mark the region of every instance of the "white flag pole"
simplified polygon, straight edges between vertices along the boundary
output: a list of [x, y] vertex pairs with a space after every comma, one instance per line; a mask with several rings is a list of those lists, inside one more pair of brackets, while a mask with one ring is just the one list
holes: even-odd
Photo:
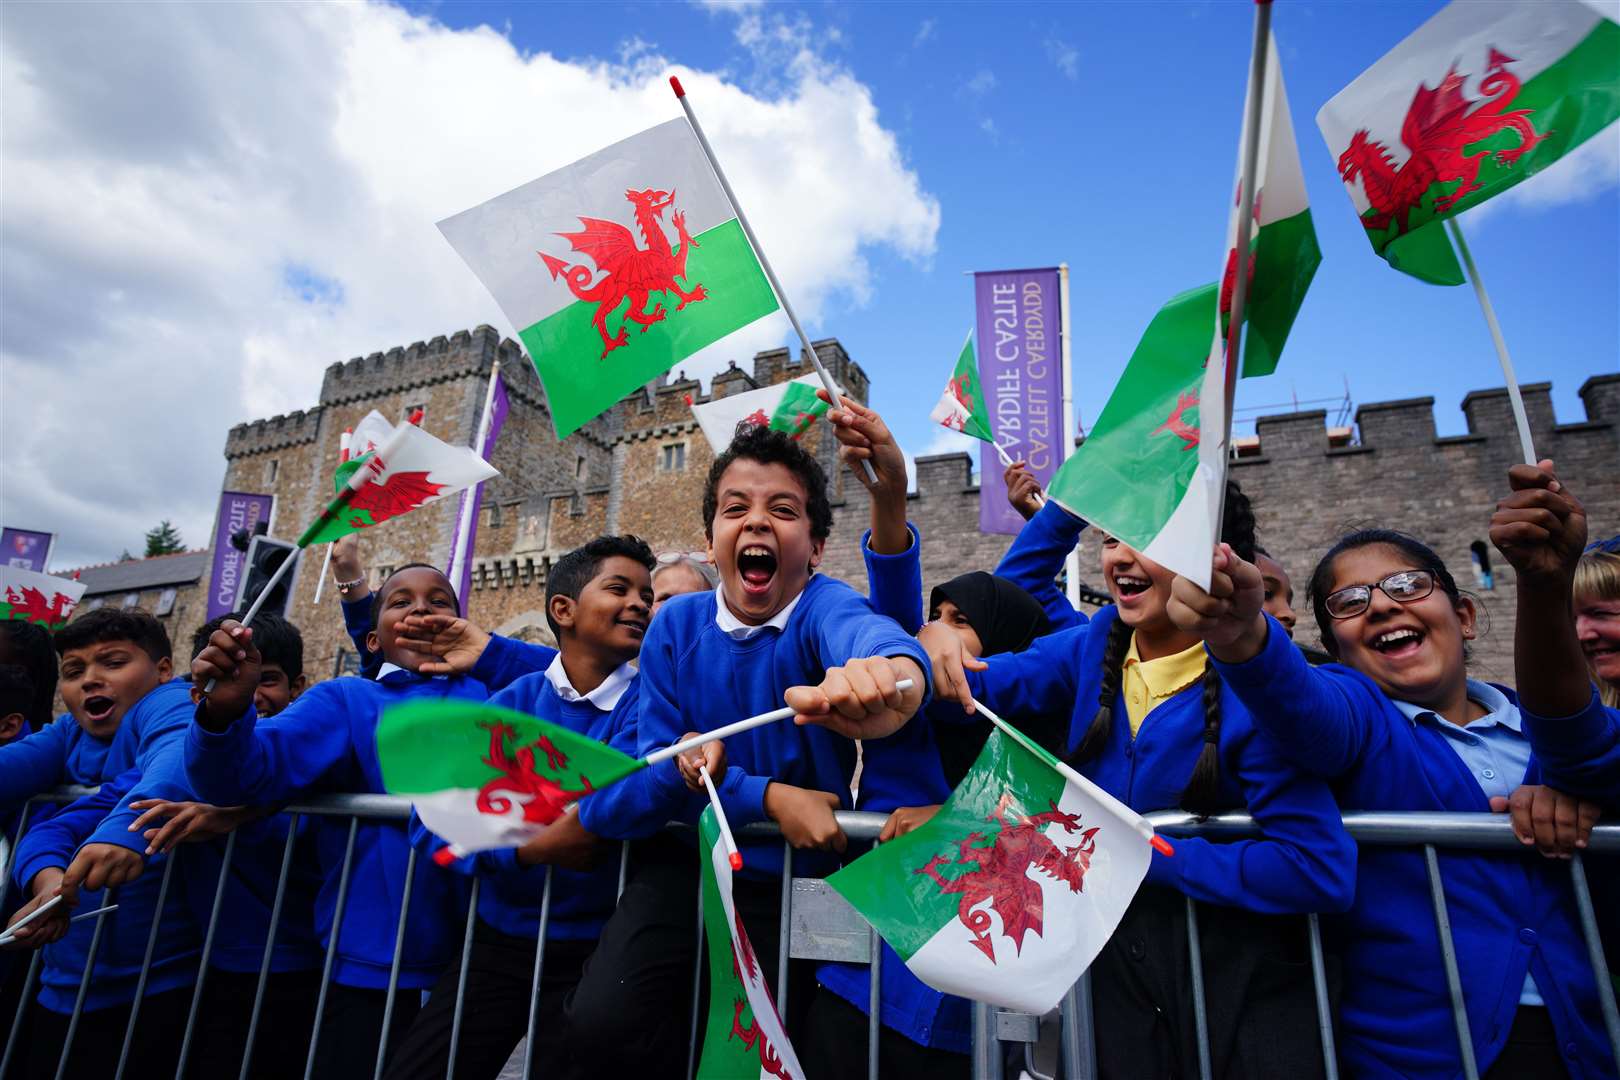
[[[706, 732], [651, 753], [643, 761], [648, 766], [655, 765], [713, 740], [724, 739], [767, 724], [791, 718], [798, 712], [791, 707], [784, 707], [741, 720]], [[910, 678], [898, 680], [896, 690], [904, 691], [912, 688], [913, 682]]]
[[1532, 440], [1531, 431], [1516, 374], [1501, 330], [1492, 305], [1459, 225], [1455, 217], [1446, 217], [1446, 224], [1461, 254], [1467, 273], [1488, 326], [1505, 379], [1525, 463], [1535, 466], [1538, 462]]
[[[1075, 430], [1071, 362], [1071, 313], [1068, 263], [1059, 264], [1060, 298], [1060, 333], [1062, 373], [1063, 447], [1060, 456], [1060, 465], [1074, 452]], [[1067, 596], [1071, 605], [1078, 610], [1080, 603], [1080, 564], [1078, 547], [1071, 549], [1065, 560]]]
[[728, 855], [728, 861], [733, 871], [740, 871], [743, 866], [743, 859], [737, 846], [724, 810], [721, 804], [710, 774], [706, 766], [700, 766], [700, 775], [708, 795], [711, 806], [714, 811], [718, 828]]
[[1005, 721], [982, 703], [975, 701], [974, 708], [997, 728], [1043, 762], [1048, 762], [1068, 782], [1073, 784], [1131, 826], [1156, 850], [1167, 856], [1174, 854], [1173, 848], [1167, 840], [1157, 835], [1149, 821], [1067, 764], [1035, 744], [1023, 733]]
[[[1254, 198], [1269, 53], [1271, 0], [1256, 0], [1250, 72], [1239, 190], [1239, 215], [1235, 246], [1234, 283], [1225, 357], [1224, 377], [1225, 397], [1216, 511], [1213, 521], [1217, 542], [1224, 515], [1226, 481], [1230, 452], [1235, 390], [1242, 359], [1243, 322], [1252, 254], [1250, 250], [1254, 212]], [[1220, 337], [1219, 289], [1217, 285], [1216, 338]], [[1212, 360], [1219, 350], [1212, 348]]]
[[[459, 590], [468, 557], [467, 547], [470, 541], [471, 521], [476, 494], [481, 487], [481, 482], [464, 491], [459, 512], [452, 562], [447, 576], [453, 587]], [[473, 452], [482, 459], [484, 444], [491, 426], [491, 411], [500, 373], [500, 361], [495, 359], [492, 366], [479, 426], [472, 445]], [[466, 604], [466, 598], [462, 598], [462, 604]]]
[[[822, 363], [791, 305], [772, 267], [728, 181], [678, 78], [672, 75], [669, 80], [673, 91], [680, 102], [691, 127], [715, 175], [735, 212], [747, 239], [784, 312], [788, 318], [819, 378], [835, 406], [841, 403], [839, 391]], [[868, 480], [875, 486], [877, 478], [870, 461], [863, 459], [862, 464]]]
[[[314, 603], [319, 604], [332, 557], [334, 543], [328, 543], [322, 566], [317, 578], [317, 584], [314, 596]], [[352, 429], [345, 429], [340, 436], [340, 453], [339, 464], [347, 463], [350, 455], [352, 435]]]

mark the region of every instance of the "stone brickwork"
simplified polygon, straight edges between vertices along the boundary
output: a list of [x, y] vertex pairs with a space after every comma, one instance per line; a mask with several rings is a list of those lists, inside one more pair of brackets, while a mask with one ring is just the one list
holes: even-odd
[[[493, 362], [500, 360], [512, 407], [493, 457], [503, 476], [487, 486], [475, 545], [470, 615], [485, 626], [531, 638], [542, 636], [545, 576], [553, 559], [601, 532], [635, 532], [659, 551], [705, 549], [699, 504], [713, 454], [691, 414], [690, 405], [799, 377], [811, 370], [799, 353], [781, 349], [759, 353], [748, 370], [734, 364], [711, 381], [709, 396], [681, 372], [649, 384], [564, 441], [556, 439], [543, 388], [519, 346], [482, 326], [328, 367], [318, 404], [303, 412], [237, 425], [226, 438], [226, 489], [276, 493], [275, 535], [293, 537], [330, 498], [340, 432], [374, 408], [395, 422], [422, 406], [426, 430], [454, 445], [472, 442]], [[1233, 474], [1254, 500], [1263, 543], [1293, 574], [1304, 640], [1315, 641], [1314, 625], [1303, 607], [1305, 580], [1320, 553], [1348, 528], [1369, 524], [1401, 527], [1433, 544], [1460, 580], [1481, 595], [1490, 630], [1474, 649], [1475, 674], [1511, 682], [1512, 573], [1492, 549], [1495, 588], [1474, 587], [1468, 545], [1486, 538], [1489, 515], [1519, 452], [1505, 390], [1471, 392], [1461, 403], [1469, 433], [1437, 438], [1432, 397], [1362, 405], [1355, 416], [1359, 439], [1330, 441], [1322, 411], [1263, 417], [1257, 423], [1258, 444], [1234, 463]], [[1590, 377], [1580, 390], [1587, 417], [1578, 423], [1557, 423], [1547, 383], [1523, 387], [1539, 454], [1551, 457], [1588, 506], [1593, 536], [1620, 532], [1620, 374]], [[979, 490], [968, 454], [921, 457], [907, 511], [923, 537], [924, 590], [965, 570], [994, 568], [1011, 539], [977, 530]], [[822, 571], [866, 590], [859, 542], [870, 515], [865, 489], [837, 465], [835, 440], [819, 425], [804, 440], [828, 471], [836, 521]], [[458, 501], [451, 498], [362, 535], [362, 551], [375, 580], [402, 562], [446, 562]], [[289, 616], [305, 630], [307, 666], [313, 678], [329, 677], [346, 642], [334, 590], [327, 588], [318, 611], [312, 597], [323, 552], [312, 551], [298, 574]], [[870, 379], [835, 339], [815, 343], [819, 358], [854, 398], [868, 400]], [[206, 578], [181, 593], [169, 625], [178, 646], [203, 620]], [[1089, 531], [1082, 542], [1081, 577], [1098, 585], [1099, 537]]]

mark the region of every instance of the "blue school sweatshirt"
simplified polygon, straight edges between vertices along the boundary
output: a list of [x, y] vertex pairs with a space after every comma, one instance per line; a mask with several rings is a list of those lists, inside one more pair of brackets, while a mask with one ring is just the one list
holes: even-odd
[[1088, 617], [1072, 605], [1055, 580], [1086, 526], [1086, 522], [1065, 510], [1049, 498], [1044, 505], [1024, 525], [993, 573], [1014, 582], [1035, 598], [1042, 606], [1054, 631], [1085, 623]]
[[[468, 676], [431, 678], [396, 669], [374, 680], [347, 676], [314, 685], [273, 718], [259, 720], [252, 705], [223, 732], [208, 731], [200, 722], [191, 724], [185, 748], [187, 776], [200, 797], [217, 805], [264, 805], [282, 803], [308, 793], [384, 793], [374, 733], [385, 708], [415, 698], [454, 698], [481, 702], [489, 696], [484, 684]], [[357, 833], [348, 896], [336, 950], [333, 980], [349, 987], [378, 989], [387, 987], [410, 846], [406, 827], [400, 823], [362, 820]], [[411, 989], [428, 989], [459, 944], [467, 900], [466, 880], [419, 858], [415, 866], [399, 985]], [[330, 941], [348, 825], [331, 822], [316, 831], [318, 858], [325, 876], [316, 901], [315, 930], [323, 944]]]
[[[525, 712], [610, 745], [629, 756], [636, 752], [636, 716], [639, 705], [639, 677], [635, 674], [611, 708], [603, 709], [584, 699], [564, 702], [544, 672], [525, 676], [489, 700], [491, 704]], [[473, 853], [450, 864], [450, 870], [480, 878], [478, 914], [482, 920], [503, 933], [533, 941], [537, 935], [547, 866], [522, 866], [513, 847]], [[584, 871], [554, 867], [547, 941], [594, 941], [616, 905], [621, 845], [604, 841], [598, 848], [598, 865]], [[411, 841], [429, 857], [446, 845], [412, 814]], [[580, 801], [582, 807], [599, 796], [594, 794]]]
[[[1528, 971], [1532, 975], [1557, 1033], [1560, 1054], [1574, 1080], [1617, 1075], [1600, 1020], [1597, 992], [1581, 935], [1567, 865], [1533, 854], [1440, 850], [1439, 859], [1474, 1050], [1481, 1074], [1491, 1067], [1507, 1040]], [[1229, 687], [1254, 710], [1255, 719], [1299, 767], [1331, 780], [1344, 809], [1489, 812], [1488, 799], [1468, 767], [1438, 730], [1410, 719], [1366, 676], [1338, 664], [1311, 668], [1280, 627], [1268, 619], [1270, 633], [1262, 652], [1244, 664], [1215, 664]], [[1330, 924], [1344, 939], [1341, 1055], [1353, 1076], [1451, 1079], [1461, 1074], [1460, 1058], [1422, 850], [1368, 846], [1361, 851], [1356, 902], [1345, 917]], [[1524, 783], [1542, 783], [1541, 765], [1533, 753]], [[1513, 702], [1514, 692], [1497, 687]]]
[[1620, 804], [1620, 711], [1603, 705], [1594, 686], [1586, 708], [1570, 717], [1546, 718], [1521, 709], [1522, 728], [1542, 769], [1543, 782], [1560, 790], [1603, 803], [1612, 808]]
[[[1222, 718], [1219, 741], [1221, 806], [1251, 812], [1264, 838], [1217, 842], [1198, 837], [1177, 838], [1173, 857], [1153, 852], [1146, 883], [1172, 887], [1197, 900], [1269, 914], [1346, 911], [1355, 895], [1356, 848], [1343, 827], [1334, 796], [1324, 782], [1300, 772], [1258, 728], [1244, 703], [1225, 685], [1219, 698]], [[966, 673], [974, 697], [1015, 724], [1019, 717], [1071, 708], [1070, 749], [1077, 747], [1098, 710], [1104, 646], [1119, 610], [1110, 605], [1089, 622], [1038, 639], [1027, 652], [986, 657], [987, 671]], [[1204, 717], [1201, 683], [1195, 683], [1157, 705], [1133, 738], [1122, 701], [1116, 704], [1108, 742], [1100, 755], [1077, 767], [1081, 773], [1139, 813], [1176, 808], [1203, 745]]]
[[[881, 739], [862, 741], [862, 774], [856, 809], [884, 813], [903, 807], [941, 804], [951, 795], [932, 734], [934, 710], [960, 708], [952, 703], [930, 701], [911, 722], [894, 734]], [[964, 1054], [971, 1050], [971, 1003], [966, 999], [941, 993], [920, 981], [887, 943], [883, 943], [879, 971], [881, 1023], [918, 1044]], [[869, 547], [870, 531], [861, 539], [872, 606], [911, 634], [922, 626], [920, 534], [910, 522], [906, 524], [913, 540], [905, 553], [877, 554]], [[868, 1015], [871, 997], [869, 964], [827, 963], [818, 966], [816, 976], [822, 986]]]
[[[847, 585], [824, 575], [811, 576], [782, 630], [767, 627], [739, 641], [716, 625], [718, 590], [675, 597], [665, 604], [650, 626], [640, 656], [641, 678], [637, 757], [671, 745], [688, 731], [702, 732], [783, 706], [783, 693], [792, 686], [820, 684], [827, 669], [857, 658], [906, 656], [916, 661], [928, 679], [928, 660], [917, 642]], [[839, 795], [843, 809], [850, 808], [849, 783], [855, 760], [855, 742], [816, 725], [796, 725], [790, 720], [759, 727], [727, 740], [728, 772], [716, 787], [733, 830], [765, 819], [764, 794], [772, 780]], [[673, 759], [634, 774], [581, 806], [582, 824], [600, 836], [623, 839], [651, 835], [671, 819], [694, 823], [708, 800], [686, 788]], [[746, 863], [741, 875], [762, 880], [781, 877], [782, 846], [773, 841], [740, 841]], [[834, 863], [823, 852], [795, 854], [795, 867], [802, 873], [825, 873]]]
[[[98, 785], [139, 776], [169, 747], [182, 740], [193, 709], [187, 684], [177, 679], [154, 688], [127, 711], [111, 740], [91, 738], [72, 718], [61, 719], [23, 740], [0, 749], [0, 800], [22, 799], [65, 784]], [[85, 1008], [96, 1011], [132, 1001], [157, 905], [157, 897], [167, 856], [150, 858], [141, 877], [118, 890], [119, 910], [107, 916]], [[23, 889], [41, 869], [65, 866], [67, 859], [105, 816], [107, 806], [87, 795], [26, 832], [15, 855], [14, 878]], [[194, 980], [201, 935], [180, 888], [172, 887], [165, 906], [146, 993], [153, 994], [190, 985]], [[73, 926], [66, 937], [44, 950], [39, 1002], [51, 1011], [71, 1013], [97, 920], [86, 920]], [[108, 902], [104, 891], [80, 892], [79, 908], [85, 912]]]

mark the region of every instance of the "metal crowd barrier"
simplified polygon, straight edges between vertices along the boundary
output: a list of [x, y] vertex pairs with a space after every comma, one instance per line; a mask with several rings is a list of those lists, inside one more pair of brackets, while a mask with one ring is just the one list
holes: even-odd
[[[1437, 853], [1440, 848], [1525, 852], [1503, 815], [1359, 812], [1343, 816], [1348, 832], [1362, 845], [1423, 848], [1465, 1079], [1478, 1080]], [[878, 1078], [880, 954], [878, 938], [862, 917], [820, 879], [792, 877], [793, 849], [785, 844], [776, 995], [779, 1014], [787, 1011], [789, 959], [870, 963], [868, 1077]], [[300, 816], [347, 817], [349, 826], [330, 939], [338, 940], [346, 910], [357, 830], [362, 820], [407, 821], [411, 802], [391, 796], [345, 795], [308, 799], [285, 808], [292, 819], [282, 860], [240, 1073], [241, 1080], [249, 1075]], [[972, 1074], [976, 1080], [1002, 1080], [1008, 1044], [1024, 1044], [1024, 1070], [1041, 1080], [1031, 1051], [1042, 1017], [974, 1004]], [[1086, 974], [1065, 997], [1059, 1008], [1061, 1075], [1069, 1080], [1091, 1080], [1096, 1076], [1095, 1035], [1092, 1024], [1090, 976]], [[1616, 1059], [1620, 1062], [1620, 1018], [1602, 947], [1581, 853], [1569, 862], [1582, 932], [1599, 992], [1603, 1023]], [[235, 845], [234, 833], [224, 841], [220, 884], [211, 909], [180, 1053], [177, 1080], [184, 1077], [207, 981], [208, 965]], [[1221, 840], [1260, 835], [1248, 814], [1221, 814], [1202, 821], [1181, 811], [1148, 815], [1157, 829], [1170, 836], [1198, 836]], [[1307, 916], [1311, 965], [1326, 1077], [1339, 1077], [1319, 923], [1315, 914]], [[1212, 1080], [1196, 902], [1187, 900], [1186, 911], [1201, 1080]], [[380, 1080], [386, 1061], [394, 994], [398, 989], [401, 949], [417, 860], [414, 850], [408, 858], [374, 1080]], [[474, 878], [467, 913], [446, 1080], [454, 1079], [465, 1004], [466, 976], [476, 920], [478, 885]], [[552, 896], [552, 877], [548, 871], [542, 893], [526, 1046], [532, 1046], [539, 1021], [539, 1001]], [[57, 1073], [62, 1080], [92, 977], [105, 919], [98, 917]], [[159, 927], [154, 920], [114, 1080], [128, 1076], [129, 1057]], [[39, 973], [41, 953], [35, 950], [0, 1064], [0, 1080], [8, 1076], [29, 998]], [[330, 947], [325, 955], [304, 1077], [312, 1077], [334, 960]], [[842, 828], [850, 840], [876, 842], [887, 814], [837, 813]], [[1620, 825], [1600, 825], [1591, 832], [1588, 852], [1620, 854]], [[67, 802], [95, 789], [66, 787], [25, 804], [19, 826], [20, 837], [35, 802]], [[700, 887], [694, 992], [700, 984], [705, 963]], [[700, 1022], [694, 993], [687, 1073], [694, 1075]], [[182, 844], [165, 864], [157, 905], [160, 915], [175, 864], [186, 848]], [[740, 834], [755, 839], [781, 836], [773, 824], [748, 825]], [[4, 849], [0, 905], [9, 886], [14, 848]], [[628, 872], [628, 845], [622, 845], [618, 890], [622, 893]], [[532, 1061], [526, 1052], [522, 1076], [530, 1080]]]

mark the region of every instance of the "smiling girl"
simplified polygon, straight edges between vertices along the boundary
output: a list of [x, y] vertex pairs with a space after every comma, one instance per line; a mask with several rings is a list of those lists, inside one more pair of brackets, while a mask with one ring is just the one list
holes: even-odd
[[[936, 695], [969, 709], [975, 699], [1014, 721], [1063, 709], [1071, 714], [1066, 745], [1074, 767], [1139, 813], [1182, 807], [1200, 814], [1247, 809], [1262, 830], [1262, 837], [1219, 844], [1202, 838], [1177, 839], [1173, 858], [1154, 852], [1146, 882], [1092, 968], [1100, 1075], [1120, 1078], [1198, 1075], [1198, 1046], [1187, 938], [1187, 899], [1198, 900], [1213, 1076], [1311, 1076], [1324, 1072], [1302, 921], [1275, 916], [1348, 907], [1354, 891], [1354, 851], [1327, 786], [1294, 770], [1256, 729], [1246, 709], [1206, 664], [1200, 636], [1175, 627], [1167, 613], [1173, 573], [1115, 538], [1105, 541], [1101, 567], [1114, 602], [1089, 621], [1038, 639], [1024, 652], [974, 659], [953, 630], [933, 623], [919, 634], [934, 667]], [[1247, 498], [1233, 484], [1228, 490], [1223, 535], [1252, 553], [1254, 525]]]
[[[1216, 555], [1210, 592], [1177, 578], [1170, 612], [1176, 626], [1203, 635], [1220, 676], [1296, 766], [1331, 780], [1345, 810], [1486, 811], [1524, 784], [1540, 784], [1542, 769], [1523, 734], [1514, 692], [1467, 678], [1464, 643], [1475, 636], [1475, 609], [1437, 555], [1419, 540], [1391, 530], [1371, 529], [1347, 535], [1325, 554], [1313, 573], [1308, 594], [1324, 646], [1340, 663], [1311, 669], [1277, 623], [1262, 612], [1264, 586], [1261, 571], [1226, 547]], [[1568, 873], [1555, 861], [1509, 853], [1452, 850], [1438, 855], [1475, 1059], [1486, 1077], [1613, 1077], [1615, 1068], [1598, 1018], [1597, 992], [1578, 925]], [[1355, 903], [1338, 927], [1346, 941], [1342, 1053], [1352, 1075], [1449, 1079], [1459, 1074], [1460, 1055], [1422, 850], [1379, 847], [1362, 849]]]

